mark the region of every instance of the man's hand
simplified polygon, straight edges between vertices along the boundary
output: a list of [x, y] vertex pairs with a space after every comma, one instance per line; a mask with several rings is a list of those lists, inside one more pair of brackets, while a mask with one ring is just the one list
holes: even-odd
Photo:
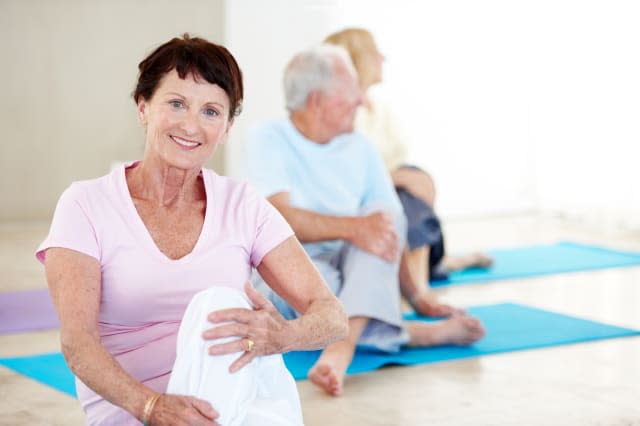
[[350, 242], [361, 249], [377, 256], [389, 262], [397, 260], [399, 254], [398, 239], [392, 219], [388, 214], [381, 212], [377, 212], [356, 219], [352, 235], [349, 239]]

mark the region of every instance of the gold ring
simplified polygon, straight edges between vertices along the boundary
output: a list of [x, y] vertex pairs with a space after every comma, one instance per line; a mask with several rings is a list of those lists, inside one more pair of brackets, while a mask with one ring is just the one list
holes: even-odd
[[254, 344], [255, 344], [253, 340], [249, 338], [246, 338], [247, 343], [247, 347], [246, 352], [252, 352], [253, 348], [254, 348]]

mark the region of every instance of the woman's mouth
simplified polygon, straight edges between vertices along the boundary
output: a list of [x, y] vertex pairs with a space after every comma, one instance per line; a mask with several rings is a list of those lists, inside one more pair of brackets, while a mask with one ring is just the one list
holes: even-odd
[[185, 139], [175, 136], [170, 136], [171, 139], [182, 148], [188, 150], [192, 150], [196, 148], [201, 145], [201, 143]]

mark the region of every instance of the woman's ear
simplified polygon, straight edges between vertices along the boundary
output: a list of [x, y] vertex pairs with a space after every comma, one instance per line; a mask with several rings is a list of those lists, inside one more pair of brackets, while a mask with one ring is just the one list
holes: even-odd
[[229, 135], [229, 131], [233, 125], [234, 123], [234, 118], [233, 118], [229, 120], [228, 121], [227, 127], [221, 138], [219, 143], [222, 145], [225, 144], [228, 140]]
[[146, 118], [147, 110], [147, 104], [145, 100], [141, 98], [138, 102], [137, 105], [138, 119], [139, 123], [145, 126], [146, 126], [147, 122], [147, 116]]

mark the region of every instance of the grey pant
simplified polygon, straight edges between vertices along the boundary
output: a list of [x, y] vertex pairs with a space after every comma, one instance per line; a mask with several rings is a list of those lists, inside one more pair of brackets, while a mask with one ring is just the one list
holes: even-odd
[[[361, 336], [358, 345], [389, 352], [399, 351], [401, 345], [407, 343], [409, 339], [408, 333], [403, 326], [398, 276], [399, 260], [389, 263], [348, 243], [343, 243], [338, 250], [313, 257], [312, 260], [331, 289], [341, 302], [350, 318], [357, 316], [369, 318], [369, 322]], [[297, 317], [298, 313], [264, 283], [259, 280], [255, 285], [267, 293], [268, 297], [285, 318], [292, 319]], [[402, 212], [387, 212], [393, 216], [399, 241], [398, 248], [403, 248], [406, 242], [406, 219]], [[364, 215], [381, 209], [374, 206], [367, 206], [359, 212]]]

